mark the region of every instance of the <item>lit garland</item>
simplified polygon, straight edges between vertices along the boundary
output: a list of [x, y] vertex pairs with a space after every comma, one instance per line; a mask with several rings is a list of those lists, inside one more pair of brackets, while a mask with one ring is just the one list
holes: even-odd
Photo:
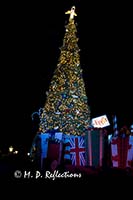
[[60, 48], [61, 52], [57, 66], [50, 84], [49, 90], [47, 93], [47, 98], [41, 115], [40, 116], [40, 126], [39, 130], [45, 133], [45, 132], [56, 129], [66, 134], [81, 135], [85, 133], [88, 128], [90, 124], [90, 109], [88, 105], [88, 102], [85, 90], [85, 86], [82, 74], [82, 70], [80, 66], [80, 57], [79, 52], [80, 50], [77, 43], [78, 39], [76, 36], [77, 29], [73, 19], [65, 26], [66, 30], [64, 38], [62, 47]]

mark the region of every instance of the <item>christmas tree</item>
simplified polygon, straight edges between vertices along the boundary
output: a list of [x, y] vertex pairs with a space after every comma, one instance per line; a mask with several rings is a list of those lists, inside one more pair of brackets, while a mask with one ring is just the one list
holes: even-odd
[[60, 54], [57, 66], [55, 70], [48, 90], [45, 104], [40, 115], [39, 132], [45, 133], [50, 131], [57, 130], [65, 134], [80, 135], [84, 135], [87, 129], [90, 124], [90, 109], [88, 105], [88, 101], [85, 89], [85, 83], [84, 83], [82, 71], [80, 63], [80, 53], [79, 55], [80, 50], [78, 45], [77, 30], [74, 18], [77, 14], [75, 12], [75, 6], [74, 6], [64, 14], [70, 14], [68, 23], [65, 27], [65, 33], [62, 46], [60, 49]]

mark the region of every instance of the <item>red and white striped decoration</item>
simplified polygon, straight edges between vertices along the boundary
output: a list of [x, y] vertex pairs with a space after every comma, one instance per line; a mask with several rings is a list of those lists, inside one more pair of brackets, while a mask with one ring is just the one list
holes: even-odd
[[117, 120], [117, 118], [115, 114], [113, 117], [113, 128], [114, 136], [117, 136], [118, 134]]
[[129, 136], [129, 143], [128, 147], [127, 160], [127, 167], [131, 167], [131, 166], [133, 162], [133, 136], [131, 136], [133, 135]]
[[111, 152], [112, 166], [114, 167], [118, 167], [122, 168], [131, 167], [131, 163], [133, 162], [133, 136], [128, 136], [124, 138], [119, 136], [115, 137], [115, 135], [112, 139], [111, 144]]
[[119, 165], [119, 161], [118, 148], [118, 138], [114, 137], [113, 139], [112, 137], [111, 146], [111, 152], [112, 166], [114, 167], [118, 167]]

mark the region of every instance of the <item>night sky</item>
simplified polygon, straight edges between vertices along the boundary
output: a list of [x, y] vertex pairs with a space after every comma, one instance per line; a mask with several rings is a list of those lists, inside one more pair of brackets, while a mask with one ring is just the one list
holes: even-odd
[[37, 129], [38, 119], [36, 116], [33, 122], [31, 118], [32, 113], [36, 111], [44, 105], [47, 91], [54, 71], [58, 61], [65, 31], [65, 25], [68, 21], [68, 15], [63, 14], [74, 5], [76, 6], [76, 11], [78, 15], [75, 19], [78, 31], [77, 36], [79, 40], [81, 66], [83, 70], [83, 76], [85, 83], [88, 102], [91, 108], [91, 118], [106, 114], [112, 125], [112, 115], [116, 113], [118, 120], [118, 127], [125, 125], [130, 126], [133, 122], [133, 99], [132, 95], [133, 77], [131, 72], [133, 64], [132, 57], [132, 48], [133, 44], [132, 37], [131, 5], [124, 4], [108, 3], [104, 4], [100, 2], [98, 3], [91, 3], [78, 1], [68, 1], [60, 3], [57, 1], [53, 3], [42, 4], [18, 4], [4, 5], [2, 18], [1, 29], [1, 82], [0, 86], [1, 90], [1, 133], [0, 148], [4, 148], [12, 144], [18, 147], [26, 148], [30, 148], [33, 139]]

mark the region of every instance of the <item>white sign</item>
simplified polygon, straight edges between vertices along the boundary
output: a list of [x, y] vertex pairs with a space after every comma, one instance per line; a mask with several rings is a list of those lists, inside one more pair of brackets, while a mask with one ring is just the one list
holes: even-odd
[[92, 119], [92, 125], [93, 127], [102, 128], [110, 125], [110, 124], [106, 115], [103, 115]]

